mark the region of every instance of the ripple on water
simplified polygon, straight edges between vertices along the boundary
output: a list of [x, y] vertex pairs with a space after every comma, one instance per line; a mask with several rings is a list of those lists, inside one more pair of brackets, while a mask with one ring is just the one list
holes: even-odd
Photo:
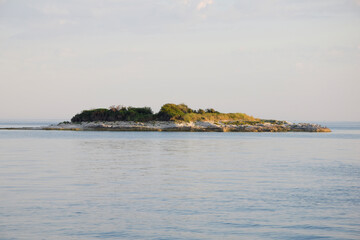
[[360, 190], [359, 135], [358, 130], [344, 128], [325, 135], [297, 133], [276, 134], [262, 133], [176, 133], [96, 132], [66, 132], [4, 131], [0, 132], [0, 238], [9, 239], [360, 239]]

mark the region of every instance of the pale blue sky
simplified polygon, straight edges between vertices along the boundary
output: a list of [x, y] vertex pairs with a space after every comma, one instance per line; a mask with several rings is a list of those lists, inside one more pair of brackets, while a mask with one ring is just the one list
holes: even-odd
[[157, 0], [0, 0], [0, 119], [67, 119], [84, 109], [115, 105], [148, 106], [157, 112], [163, 103], [187, 103], [191, 108], [203, 108], [212, 107], [223, 112], [243, 112], [258, 117], [292, 120], [327, 121], [345, 120], [360, 122], [360, 4], [359, 0]]

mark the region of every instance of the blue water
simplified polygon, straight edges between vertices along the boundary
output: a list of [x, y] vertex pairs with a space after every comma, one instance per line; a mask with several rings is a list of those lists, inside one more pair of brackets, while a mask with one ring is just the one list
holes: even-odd
[[29, 120], [25, 121], [21, 120], [1, 120], [0, 118], [0, 128], [13, 128], [30, 127], [34, 127], [47, 126], [52, 124], [56, 124], [62, 121], [59, 120], [44, 120], [40, 121], [36, 120]]
[[160, 132], [87, 132], [0, 130], [0, 239], [360, 239], [360, 123], [326, 123], [333, 133], [182, 133]]

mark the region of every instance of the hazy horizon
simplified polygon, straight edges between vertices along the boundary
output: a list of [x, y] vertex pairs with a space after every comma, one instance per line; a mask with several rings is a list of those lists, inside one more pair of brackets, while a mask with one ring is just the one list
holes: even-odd
[[242, 112], [256, 117], [286, 120], [313, 121], [360, 121], [360, 111], [357, 105], [360, 100], [360, 0], [261, 0], [257, 1], [233, 0], [160, 0], [156, 1], [136, 0], [39, 0], [35, 1], [15, 0], [0, 0], [0, 81], [1, 85], [0, 104], [0, 120], [18, 119], [61, 119], [68, 120], [75, 114], [87, 109], [117, 105], [140, 107], [147, 106], [157, 112], [164, 103], [184, 103], [193, 109], [204, 108], [213, 108], [221, 112]]

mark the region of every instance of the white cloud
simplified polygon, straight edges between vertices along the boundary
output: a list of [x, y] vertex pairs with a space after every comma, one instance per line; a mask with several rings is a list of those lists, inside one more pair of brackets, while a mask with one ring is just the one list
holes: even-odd
[[304, 68], [304, 63], [302, 62], [298, 62], [295, 64], [295, 68], [298, 70], [303, 70]]
[[334, 57], [338, 57], [344, 54], [344, 52], [342, 50], [338, 49], [330, 49], [332, 50], [328, 50], [327, 53], [329, 55]]
[[359, 7], [360, 5], [360, 0], [355, 0], [355, 2]]
[[213, 4], [213, 0], [203, 0], [197, 5], [197, 9], [200, 10], [205, 8], [209, 5]]
[[66, 8], [62, 8], [54, 5], [48, 5], [40, 9], [44, 14], [49, 15], [68, 15], [69, 13], [69, 12]]
[[59, 25], [74, 24], [78, 23], [75, 21], [65, 19], [61, 19], [58, 21]]
[[64, 48], [60, 50], [59, 49], [58, 55], [61, 57], [74, 57], [78, 55], [73, 51], [73, 49], [68, 48]]

